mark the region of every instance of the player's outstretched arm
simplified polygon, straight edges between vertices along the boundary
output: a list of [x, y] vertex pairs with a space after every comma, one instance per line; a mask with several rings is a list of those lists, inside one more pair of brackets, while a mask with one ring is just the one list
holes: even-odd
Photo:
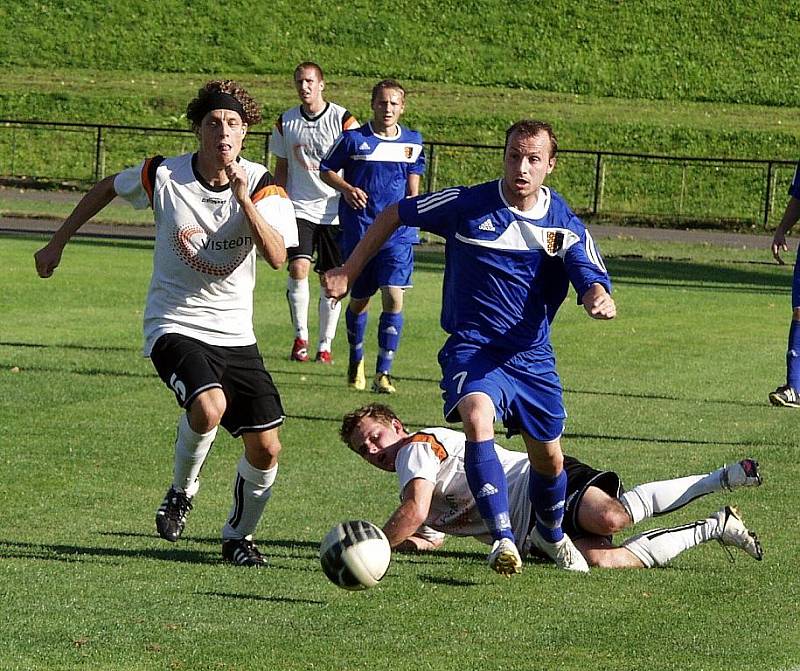
[[38, 275], [42, 278], [50, 278], [60, 262], [63, 250], [70, 239], [79, 228], [109, 204], [116, 195], [114, 188], [114, 180], [116, 174], [105, 178], [96, 184], [81, 199], [71, 213], [54, 233], [49, 242], [34, 254], [35, 264]]
[[784, 265], [785, 263], [781, 257], [781, 252], [788, 252], [788, 246], [786, 242], [786, 235], [800, 219], [800, 200], [794, 196], [791, 196], [783, 215], [780, 223], [776, 229], [771, 246], [772, 256], [779, 264]]
[[323, 276], [323, 286], [325, 287], [327, 296], [338, 300], [344, 297], [355, 279], [357, 278], [367, 263], [401, 224], [397, 203], [383, 210], [368, 228], [364, 236], [356, 246], [343, 266], [330, 271]]
[[588, 315], [595, 319], [613, 319], [616, 315], [616, 306], [614, 300], [602, 285], [595, 283], [582, 296], [581, 301]]
[[[415, 478], [406, 485], [403, 491], [402, 501], [400, 505], [390, 517], [383, 529], [392, 548], [397, 548], [410, 539], [425, 521], [429, 512], [434, 489], [434, 483], [420, 478]], [[431, 549], [427, 548], [417, 547], [417, 549]], [[416, 546], [417, 542], [409, 541]], [[413, 537], [417, 540], [425, 540], [419, 538]]]

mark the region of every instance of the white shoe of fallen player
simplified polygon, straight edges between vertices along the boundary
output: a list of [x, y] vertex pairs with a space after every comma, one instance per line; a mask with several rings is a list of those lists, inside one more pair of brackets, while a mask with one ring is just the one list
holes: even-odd
[[763, 550], [756, 534], [748, 529], [743, 523], [740, 512], [735, 506], [727, 506], [711, 516], [717, 520], [719, 525], [719, 533], [718, 540], [724, 546], [731, 546], [739, 548], [758, 561], [763, 560]]
[[589, 567], [584, 557], [577, 549], [569, 537], [565, 534], [560, 542], [553, 543], [546, 541], [541, 535], [535, 526], [529, 537], [532, 546], [537, 548], [541, 552], [553, 560], [558, 568], [566, 570], [585, 573], [589, 571]]
[[508, 538], [502, 538], [494, 542], [488, 558], [489, 565], [493, 570], [501, 575], [508, 577], [514, 574], [520, 573], [522, 568], [522, 561], [518, 550], [514, 542]]

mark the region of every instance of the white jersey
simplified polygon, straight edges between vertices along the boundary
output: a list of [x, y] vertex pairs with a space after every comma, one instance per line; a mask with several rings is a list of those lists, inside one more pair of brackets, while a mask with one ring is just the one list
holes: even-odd
[[[203, 180], [194, 167], [194, 153], [176, 157], [148, 159], [138, 166], [119, 172], [114, 181], [115, 192], [138, 209], [153, 207], [156, 232], [152, 277], [148, 293], [144, 318], [144, 354], [149, 357], [154, 342], [165, 333], [179, 333], [217, 346], [245, 346], [256, 342], [252, 324], [252, 297], [255, 284], [256, 251], [249, 225], [229, 186], [213, 187]], [[282, 235], [286, 248], [297, 245], [297, 229], [292, 206], [283, 189], [274, 185], [265, 166], [240, 158], [239, 163], [247, 174], [249, 191], [257, 209], [267, 222]]]
[[327, 101], [324, 110], [315, 117], [306, 116], [301, 105], [291, 109], [280, 116], [270, 137], [270, 151], [277, 156], [287, 160], [287, 192], [295, 207], [296, 216], [317, 224], [337, 224], [339, 195], [337, 191], [323, 182], [319, 176], [320, 161], [344, 130], [358, 125], [356, 120], [345, 108]]
[[[395, 464], [401, 494], [408, 483], [415, 478], [421, 478], [434, 483], [434, 491], [428, 516], [417, 534], [429, 540], [440, 538], [445, 534], [461, 536], [472, 536], [490, 545], [493, 540], [484, 523], [478, 510], [468, 484], [464, 468], [464, 455], [465, 435], [461, 432], [439, 427], [421, 430], [411, 435], [396, 455]], [[531, 505], [528, 493], [530, 466], [527, 454], [495, 446], [508, 482], [509, 503], [512, 529], [517, 539], [526, 538], [531, 517]]]

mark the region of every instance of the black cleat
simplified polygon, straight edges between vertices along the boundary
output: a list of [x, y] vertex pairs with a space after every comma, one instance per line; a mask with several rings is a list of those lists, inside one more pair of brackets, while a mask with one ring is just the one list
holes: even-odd
[[259, 568], [267, 565], [264, 558], [253, 541], [245, 538], [240, 539], [228, 539], [223, 541], [222, 550], [223, 560], [238, 566], [254, 567]]
[[192, 507], [192, 499], [182, 492], [178, 492], [171, 486], [156, 514], [156, 525], [159, 536], [170, 542], [176, 542], [183, 532], [188, 514]]
[[769, 400], [772, 405], [782, 407], [792, 407], [796, 408], [800, 407], [800, 399], [796, 390], [792, 386], [786, 385], [777, 388], [777, 389], [768, 395]]

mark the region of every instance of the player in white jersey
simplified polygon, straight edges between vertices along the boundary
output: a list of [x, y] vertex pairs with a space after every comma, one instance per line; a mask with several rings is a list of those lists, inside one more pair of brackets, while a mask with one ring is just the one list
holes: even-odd
[[[762, 484], [757, 462], [750, 457], [707, 473], [648, 483], [624, 491], [619, 475], [612, 471], [599, 471], [566, 455], [565, 464], [568, 480], [564, 527], [589, 565], [608, 568], [650, 568], [664, 565], [686, 550], [711, 540], [739, 548], [758, 560], [764, 555], [758, 537], [744, 526], [737, 508], [727, 506], [692, 524], [646, 531], [630, 538], [620, 546], [614, 544], [611, 536], [649, 518], [671, 513], [696, 499], [721, 490]], [[390, 407], [371, 403], [344, 416], [339, 435], [348, 446], [372, 466], [398, 474], [401, 503], [383, 527], [392, 548], [402, 551], [425, 551], [440, 547], [446, 535], [470, 536], [490, 545], [494, 541], [482, 518], [468, 484], [464, 466], [465, 434], [439, 426], [410, 433]], [[528, 495], [530, 464], [525, 454], [494, 446], [508, 482], [510, 517], [522, 557], [532, 550], [529, 538], [532, 509]]]
[[144, 318], [144, 351], [185, 412], [179, 417], [174, 452], [173, 481], [157, 513], [156, 526], [161, 537], [174, 543], [181, 536], [199, 486], [199, 474], [220, 425], [243, 441], [244, 451], [235, 476], [232, 512], [222, 530], [222, 559], [241, 566], [262, 566], [265, 560], [251, 539], [273, 489], [281, 446], [277, 432], [285, 417], [279, 395], [258, 351], [252, 323], [252, 304], [255, 281], [256, 251], [276, 270], [286, 260], [286, 248], [298, 244], [293, 207], [283, 189], [274, 185], [266, 167], [239, 157], [248, 128], [261, 120], [260, 108], [247, 91], [231, 80], [214, 80], [204, 85], [188, 106], [187, 115], [200, 142], [197, 152], [169, 158], [158, 156], [100, 181], [85, 195], [45, 247], [35, 253], [36, 270], [43, 279], [52, 275], [72, 234], [119, 195], [137, 208], [152, 207], [156, 230], [153, 269]]
[[[294, 205], [298, 228], [299, 244], [287, 250], [288, 260], [287, 298], [295, 336], [289, 359], [301, 362], [309, 361], [308, 346], [309, 337], [308, 318], [310, 295], [308, 276], [315, 256], [314, 271], [321, 273], [340, 264], [338, 213], [339, 194], [319, 178], [319, 162], [345, 129], [357, 127], [358, 122], [345, 108], [324, 99], [325, 80], [321, 67], [314, 62], [302, 62], [294, 69], [294, 81], [301, 104], [281, 114], [270, 137], [270, 150], [276, 157], [275, 182], [285, 188]], [[321, 290], [318, 303], [319, 331], [316, 362], [332, 363], [331, 350], [342, 304], [327, 298]]]

